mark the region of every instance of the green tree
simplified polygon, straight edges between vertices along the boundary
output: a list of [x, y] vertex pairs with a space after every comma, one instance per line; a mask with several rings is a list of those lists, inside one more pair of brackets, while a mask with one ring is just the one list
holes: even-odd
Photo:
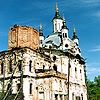
[[95, 76], [94, 81], [87, 80], [87, 88], [88, 96], [88, 100], [100, 100], [100, 76], [97, 77], [96, 78]]

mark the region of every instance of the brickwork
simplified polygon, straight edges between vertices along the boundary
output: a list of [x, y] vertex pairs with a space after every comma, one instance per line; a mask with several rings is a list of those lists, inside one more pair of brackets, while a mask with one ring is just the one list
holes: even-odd
[[11, 50], [12, 48], [21, 47], [28, 47], [32, 49], [37, 49], [39, 46], [39, 32], [35, 29], [31, 27], [25, 26], [20, 26], [14, 25], [14, 27], [9, 30], [9, 34], [8, 45], [8, 50]]

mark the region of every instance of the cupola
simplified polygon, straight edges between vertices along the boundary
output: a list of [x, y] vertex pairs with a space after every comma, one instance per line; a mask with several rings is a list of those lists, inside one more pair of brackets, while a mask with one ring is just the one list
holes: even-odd
[[39, 33], [39, 43], [40, 47], [43, 47], [44, 41], [44, 36], [42, 30], [42, 24], [40, 22]]
[[58, 5], [56, 3], [56, 8], [55, 15], [52, 21], [53, 25], [53, 33], [60, 32], [61, 32], [61, 30], [63, 23], [63, 17], [62, 19], [59, 13]]
[[79, 39], [76, 34], [76, 28], [74, 26], [73, 32], [73, 36], [72, 40], [76, 43], [78, 44], [78, 41]]
[[66, 24], [66, 22], [63, 14], [63, 20], [62, 33], [62, 38], [68, 38], [68, 30], [69, 30]]

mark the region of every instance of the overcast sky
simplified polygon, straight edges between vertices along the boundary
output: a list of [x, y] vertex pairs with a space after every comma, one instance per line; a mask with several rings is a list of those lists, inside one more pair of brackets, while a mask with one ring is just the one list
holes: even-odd
[[8, 36], [9, 28], [13, 27], [14, 24], [22, 25], [31, 26], [37, 29], [38, 31], [40, 22], [42, 22], [43, 28], [43, 32], [45, 36], [52, 33], [52, 18], [54, 17], [55, 13], [55, 6], [57, 1], [58, 3], [59, 11], [61, 16], [64, 14], [66, 21], [66, 23], [69, 29], [69, 37], [73, 38], [72, 37], [73, 33], [73, 26], [75, 26], [77, 31], [77, 35], [79, 38], [79, 45], [81, 49], [82, 55], [86, 60], [87, 74], [88, 78], [92, 80], [95, 78], [93, 77], [100, 75], [99, 72], [100, 74], [100, 0], [0, 0], [0, 51], [2, 51], [7, 50], [8, 44]]

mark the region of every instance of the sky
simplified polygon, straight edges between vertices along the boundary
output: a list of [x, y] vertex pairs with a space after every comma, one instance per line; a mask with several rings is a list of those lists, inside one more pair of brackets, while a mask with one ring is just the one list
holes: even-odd
[[81, 49], [82, 56], [85, 60], [86, 58], [86, 65], [87, 75], [88, 79], [93, 80], [95, 77], [96, 76], [100, 75], [100, 0], [0, 0], [0, 52], [8, 49], [8, 37], [9, 29], [15, 24], [29, 26], [31, 26], [37, 29], [38, 31], [40, 23], [42, 23], [43, 28], [43, 32], [45, 36], [45, 37], [50, 34], [51, 34], [53, 29], [52, 24], [52, 22], [51, 22], [55, 14], [55, 9], [56, 3], [57, 1], [60, 15], [61, 17], [64, 13], [65, 20], [66, 18], [66, 23], [69, 29], [69, 37], [73, 38], [72, 37], [73, 33], [73, 26], [77, 27], [76, 28], [77, 35], [79, 39], [79, 45]]

